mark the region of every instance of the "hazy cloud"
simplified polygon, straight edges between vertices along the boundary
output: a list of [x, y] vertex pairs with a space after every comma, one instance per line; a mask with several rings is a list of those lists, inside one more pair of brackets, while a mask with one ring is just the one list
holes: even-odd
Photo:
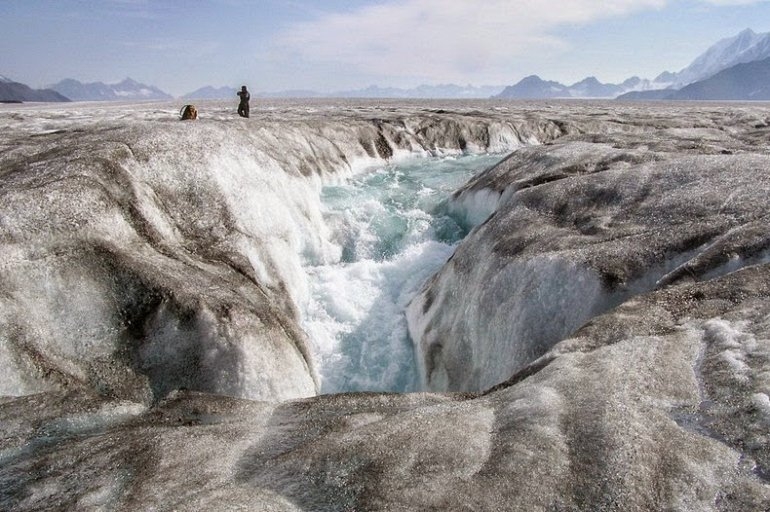
[[283, 50], [308, 60], [334, 62], [373, 75], [412, 77], [429, 77], [442, 80], [461, 80], [470, 73], [480, 73], [489, 77], [510, 74], [513, 58], [535, 53], [542, 55], [561, 50], [565, 46], [556, 29], [560, 26], [583, 24], [613, 17], [628, 15], [637, 11], [664, 7], [667, 0], [569, 0], [545, 2], [541, 0], [487, 0], [483, 4], [464, 0], [395, 0], [390, 2], [364, 7], [352, 12], [322, 16], [316, 21], [296, 24], [279, 39]]
[[758, 4], [761, 3], [766, 3], [770, 0], [700, 0], [704, 3], [719, 6], [744, 5]]
[[171, 55], [180, 54], [193, 54], [197, 56], [212, 55], [216, 53], [222, 46], [219, 42], [202, 40], [167, 38], [154, 38], [140, 41], [123, 41], [121, 44], [126, 48], [145, 51], [159, 52]]

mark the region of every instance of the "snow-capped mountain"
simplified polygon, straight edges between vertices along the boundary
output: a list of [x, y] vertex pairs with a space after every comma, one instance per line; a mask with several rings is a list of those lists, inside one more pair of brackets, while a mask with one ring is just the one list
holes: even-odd
[[757, 34], [750, 29], [746, 29], [735, 36], [720, 40], [698, 57], [687, 67], [676, 73], [665, 73], [656, 78], [655, 82], [659, 84], [659, 88], [669, 87], [677, 89], [697, 81], [706, 79], [721, 71], [739, 64], [759, 60], [770, 57], [770, 33]]
[[155, 87], [136, 82], [129, 77], [116, 84], [105, 84], [101, 82], [83, 83], [73, 79], [65, 79], [49, 87], [75, 101], [103, 101], [126, 100], [157, 100], [172, 99], [172, 96]]

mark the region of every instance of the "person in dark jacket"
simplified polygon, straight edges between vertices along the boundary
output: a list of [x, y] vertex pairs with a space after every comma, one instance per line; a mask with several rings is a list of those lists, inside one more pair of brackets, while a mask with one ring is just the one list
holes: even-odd
[[242, 117], [249, 118], [249, 103], [250, 95], [245, 84], [237, 94], [240, 98], [240, 102], [238, 108], [238, 114]]

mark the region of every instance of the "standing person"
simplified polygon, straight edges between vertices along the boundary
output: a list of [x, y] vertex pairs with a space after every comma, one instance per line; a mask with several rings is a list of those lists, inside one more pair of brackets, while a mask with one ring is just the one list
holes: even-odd
[[240, 102], [238, 108], [238, 114], [242, 117], [249, 118], [249, 103], [250, 95], [245, 84], [237, 94], [240, 98]]

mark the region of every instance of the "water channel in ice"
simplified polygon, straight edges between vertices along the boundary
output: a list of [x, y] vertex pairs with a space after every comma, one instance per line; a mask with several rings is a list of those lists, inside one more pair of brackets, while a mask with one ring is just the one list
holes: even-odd
[[467, 223], [448, 212], [447, 203], [452, 193], [472, 176], [499, 161], [502, 155], [467, 155], [452, 157], [414, 159], [374, 168], [339, 185], [325, 187], [322, 192], [324, 219], [331, 232], [331, 241], [340, 248], [341, 258], [332, 264], [305, 267], [309, 281], [310, 297], [303, 310], [303, 326], [310, 337], [321, 382], [321, 393], [380, 391], [410, 392], [420, 389], [413, 345], [408, 335], [404, 309], [426, 280], [438, 270], [451, 255], [456, 245], [467, 233]]

